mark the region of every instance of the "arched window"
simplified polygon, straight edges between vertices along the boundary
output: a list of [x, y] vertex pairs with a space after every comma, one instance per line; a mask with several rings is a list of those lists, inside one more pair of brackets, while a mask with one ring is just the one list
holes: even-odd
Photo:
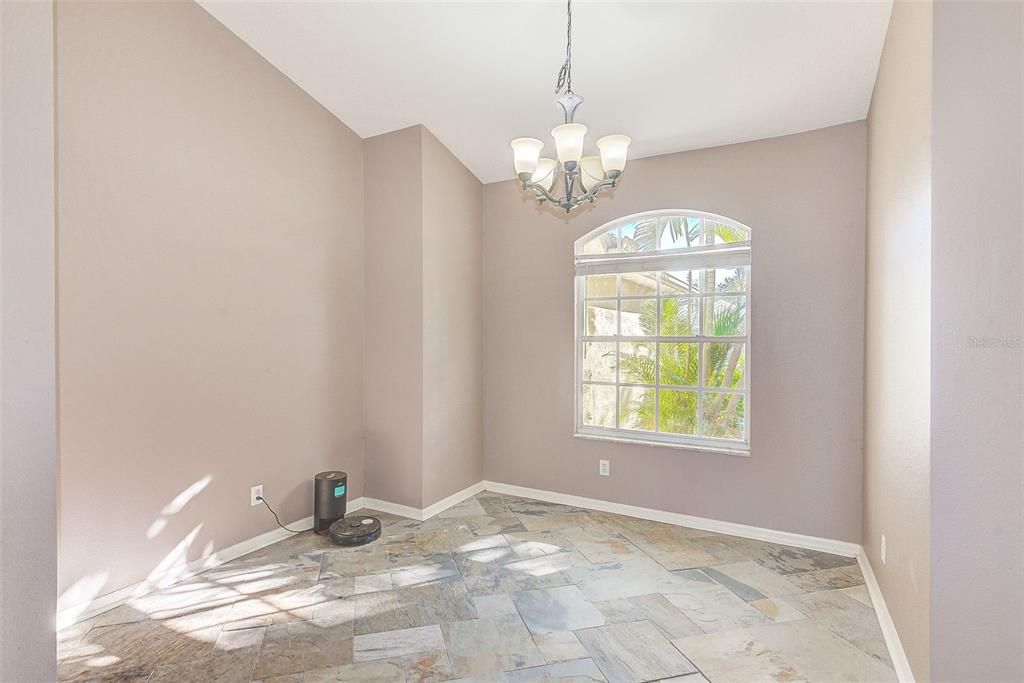
[[693, 211], [656, 211], [623, 218], [598, 228], [575, 242], [576, 302], [576, 432], [579, 436], [630, 440], [746, 452], [749, 446], [750, 291], [751, 229], [724, 217]]

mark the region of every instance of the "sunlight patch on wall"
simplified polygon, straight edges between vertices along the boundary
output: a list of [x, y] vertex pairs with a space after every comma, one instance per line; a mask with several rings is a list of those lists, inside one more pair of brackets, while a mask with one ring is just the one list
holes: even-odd
[[[175, 496], [161, 511], [161, 516], [154, 520], [146, 532], [147, 539], [152, 540], [166, 528], [168, 521], [167, 517], [178, 513], [194, 498], [208, 486], [212, 480], [212, 475], [207, 475], [191, 484]], [[207, 552], [204, 557], [211, 553]]]
[[88, 575], [79, 579], [58, 597], [58, 612], [61, 616], [58, 620], [57, 629], [64, 628], [74, 623], [77, 619], [88, 607], [93, 600], [100, 595], [107, 583], [109, 572], [105, 571]]

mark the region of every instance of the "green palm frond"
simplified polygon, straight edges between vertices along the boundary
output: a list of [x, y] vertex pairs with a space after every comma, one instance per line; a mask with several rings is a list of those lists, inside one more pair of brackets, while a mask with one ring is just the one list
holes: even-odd
[[745, 269], [741, 268], [737, 268], [734, 272], [716, 285], [716, 289], [720, 292], [741, 291], [745, 290]]
[[634, 231], [634, 239], [637, 252], [650, 252], [658, 250], [663, 226], [662, 222], [657, 219], [649, 219], [636, 224]]
[[711, 328], [713, 336], [741, 336], [744, 330], [745, 320], [745, 299], [737, 298], [736, 302], [731, 302], [721, 306], [715, 306]]
[[660, 404], [659, 425], [660, 431], [665, 432], [684, 434], [696, 434], [697, 401], [696, 392], [688, 391], [673, 391], [663, 390], [660, 395]]
[[658, 317], [657, 306], [657, 302], [652, 300], [644, 303], [639, 314], [639, 321], [642, 329], [646, 335], [652, 336], [657, 334]]
[[692, 336], [694, 331], [693, 324], [696, 314], [694, 307], [696, 303], [686, 299], [661, 299], [661, 336]]
[[643, 384], [654, 384], [656, 375], [656, 363], [654, 357], [638, 354], [620, 354], [619, 365], [622, 375], [628, 383]]
[[730, 225], [719, 223], [710, 223], [712, 232], [717, 239], [724, 243], [728, 243], [741, 242], [749, 240], [749, 234], [745, 229]]
[[701, 229], [701, 219], [697, 218], [687, 218], [682, 219], [686, 224], [686, 236], [687, 246], [693, 246], [700, 243]]
[[698, 368], [698, 356], [696, 343], [663, 343], [660, 347], [660, 371], [662, 384], [681, 386], [693, 386], [697, 384]]

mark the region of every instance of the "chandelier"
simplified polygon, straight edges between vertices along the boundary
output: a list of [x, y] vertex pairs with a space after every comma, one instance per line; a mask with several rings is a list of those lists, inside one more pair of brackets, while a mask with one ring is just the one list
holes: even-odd
[[[564, 123], [555, 127], [551, 132], [555, 142], [557, 160], [540, 156], [544, 143], [536, 138], [522, 137], [511, 141], [515, 171], [524, 189], [533, 191], [541, 204], [547, 200], [568, 212], [587, 202], [593, 203], [601, 189], [615, 186], [623, 171], [631, 138], [624, 135], [608, 135], [597, 140], [599, 155], [583, 156], [586, 125], [574, 122], [574, 113], [584, 100], [572, 91], [572, 0], [567, 1], [567, 35], [566, 58], [559, 72], [555, 93], [562, 94], [556, 101], [564, 115]], [[559, 197], [551, 193], [559, 178], [562, 182], [564, 194]]]

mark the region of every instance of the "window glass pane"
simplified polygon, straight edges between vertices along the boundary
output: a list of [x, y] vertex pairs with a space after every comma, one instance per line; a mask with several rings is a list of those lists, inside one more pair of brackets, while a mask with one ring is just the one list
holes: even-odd
[[704, 224], [704, 231], [706, 244], [713, 245], [748, 241], [750, 237], [749, 233], [746, 229], [726, 223], [715, 221], [711, 219], [705, 219]]
[[704, 298], [704, 336], [742, 336], [746, 335], [745, 296], [715, 296]]
[[616, 424], [615, 416], [616, 390], [615, 386], [584, 384], [582, 388], [580, 421], [585, 425], [615, 428]]
[[[696, 261], [679, 258], [678, 269], [586, 275], [576, 284], [581, 290], [580, 334], [598, 339], [578, 343], [579, 393], [579, 425], [631, 433], [641, 440], [654, 430], [681, 443], [705, 443], [704, 439], [738, 442], [745, 440], [747, 390], [749, 386], [746, 349], [749, 344], [747, 311], [750, 265], [699, 268]], [[640, 256], [667, 250], [697, 249], [750, 241], [748, 229], [702, 216], [667, 215], [630, 220], [593, 237], [577, 252], [584, 255], [629, 254]], [[697, 338], [689, 341], [670, 341], [674, 338]], [[644, 264], [641, 257], [629, 261]], [[659, 262], [674, 263], [667, 257]], [[743, 341], [726, 340], [736, 336]]]
[[659, 432], [692, 435], [696, 434], [697, 412], [697, 392], [691, 391], [667, 390], [663, 389], [659, 393]]
[[704, 246], [732, 244], [750, 241], [750, 233], [746, 228], [724, 221], [694, 216], [660, 216], [635, 220], [618, 227], [614, 227], [588, 240], [577, 249], [577, 255], [601, 255], [617, 253], [653, 253], [664, 250], [682, 250]]
[[622, 231], [622, 251], [627, 252], [653, 252], [658, 250], [659, 218], [651, 218], [637, 221], [623, 226]]
[[604, 381], [615, 382], [616, 354], [615, 342], [584, 342], [583, 347], [583, 357], [581, 361], [581, 367], [582, 379], [586, 381]]
[[624, 297], [631, 296], [645, 296], [652, 297], [657, 296], [657, 272], [649, 273], [625, 273], [621, 275], [621, 291], [620, 295]]
[[657, 299], [632, 299], [620, 301], [621, 321], [621, 335], [626, 336], [654, 336], [657, 332]]
[[700, 271], [682, 270], [684, 271], [665, 271], [661, 273], [661, 296], [672, 296], [687, 295], [699, 293], [700, 289]]
[[655, 342], [622, 342], [620, 346], [619, 369], [619, 381], [623, 383], [648, 384], [655, 384], [656, 371]]
[[670, 298], [660, 299], [660, 336], [696, 336], [699, 332], [699, 298]]
[[746, 266], [731, 268], [708, 269], [704, 271], [703, 288], [705, 292], [710, 293], [742, 292], [746, 290]]
[[634, 223], [630, 223], [621, 227], [622, 241], [622, 252], [635, 252], [639, 251], [635, 236], [636, 224]]
[[601, 255], [611, 253], [621, 253], [619, 245], [619, 228], [613, 228], [599, 235], [584, 244], [579, 252], [585, 255]]
[[619, 428], [653, 431], [655, 419], [654, 409], [655, 393], [654, 388], [632, 387], [621, 387], [619, 393], [620, 406], [619, 411]]
[[703, 436], [709, 437], [742, 440], [744, 436], [744, 395], [737, 393], [705, 393], [703, 397], [702, 412], [703, 410], [702, 424]]
[[585, 311], [585, 327], [587, 336], [615, 336], [617, 332], [617, 300], [608, 301], [587, 301]]
[[661, 219], [659, 241], [659, 249], [682, 249], [699, 246], [701, 243], [700, 218], [669, 217]]
[[704, 361], [704, 373], [705, 381], [704, 386], [708, 387], [719, 388], [723, 387], [737, 389], [743, 388], [745, 381], [745, 345], [741, 343], [708, 343], [703, 345], [705, 354]]
[[586, 275], [586, 297], [615, 297], [617, 293], [616, 286], [616, 274], [608, 274], [606, 275]]
[[691, 386], [697, 386], [698, 368], [698, 343], [659, 343], [659, 352], [660, 381], [662, 385]]

